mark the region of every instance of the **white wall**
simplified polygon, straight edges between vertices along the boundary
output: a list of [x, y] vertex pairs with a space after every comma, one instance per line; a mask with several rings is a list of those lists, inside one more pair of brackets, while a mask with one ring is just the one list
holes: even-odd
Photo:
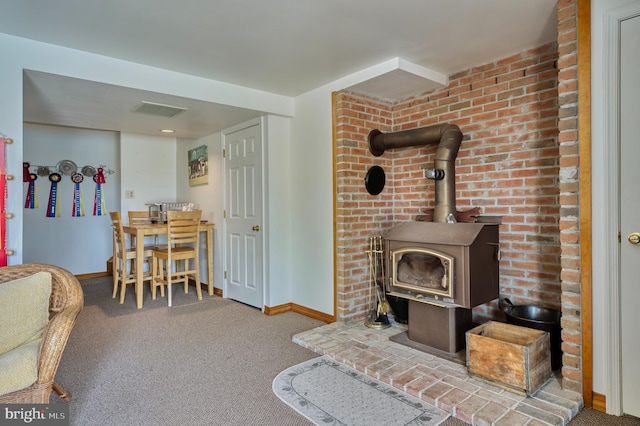
[[331, 90], [326, 88], [310, 92], [296, 98], [296, 116], [292, 126], [291, 175], [291, 195], [292, 295], [294, 303], [311, 308], [330, 315], [334, 315], [334, 276], [333, 267], [334, 247], [333, 224], [333, 192], [332, 123]]
[[267, 306], [278, 306], [292, 301], [292, 271], [293, 267], [292, 256], [293, 249], [292, 244], [292, 217], [296, 215], [292, 208], [292, 192], [291, 187], [294, 180], [291, 173], [292, 144], [291, 139], [291, 119], [284, 117], [269, 115], [264, 121], [265, 146], [263, 151], [265, 158], [265, 185], [268, 201], [265, 214], [266, 219], [265, 234], [268, 258], [264, 268], [268, 284], [265, 294], [265, 299]]
[[[175, 159], [176, 145], [176, 139], [171, 137], [154, 136], [122, 133], [120, 140], [120, 152], [121, 194], [121, 212], [132, 210], [148, 210], [146, 203], [161, 201], [176, 201], [176, 163]], [[126, 191], [134, 191], [134, 199], [126, 198]], [[124, 222], [128, 222], [127, 218], [123, 217]]]
[[[269, 275], [274, 291], [268, 298], [275, 305], [288, 299], [287, 291], [291, 292], [290, 301], [329, 314], [333, 314], [333, 212], [331, 106], [331, 93], [366, 79], [361, 72], [300, 96], [295, 99], [74, 50], [6, 35], [0, 33], [0, 49], [3, 53], [3, 68], [0, 76], [0, 132], [14, 139], [14, 144], [7, 147], [7, 173], [21, 177], [23, 156], [22, 119], [22, 81], [24, 69], [32, 70], [196, 99], [257, 110], [273, 115], [266, 128], [281, 134], [268, 153], [269, 166], [279, 168], [268, 172], [269, 192], [273, 200], [269, 206], [269, 219], [275, 222], [270, 231], [274, 238], [269, 247], [272, 255]], [[9, 258], [9, 264], [23, 263], [23, 214], [22, 183], [17, 179], [8, 183], [7, 211], [16, 216], [8, 222], [8, 248], [15, 250], [15, 255]], [[137, 190], [139, 182], [134, 182], [127, 177], [121, 189], [134, 189], [136, 196], [133, 205], [147, 201], [142, 194], [148, 187]], [[279, 248], [284, 253], [290, 253], [290, 263], [272, 260]], [[291, 120], [290, 137], [284, 117], [294, 116], [294, 103], [296, 118]], [[191, 193], [197, 200], [207, 199], [207, 195]], [[290, 232], [290, 240], [279, 232]], [[135, 144], [144, 145], [143, 141], [137, 140]], [[213, 222], [219, 221], [214, 212]], [[278, 151], [289, 148], [289, 153]]]
[[[176, 201], [176, 139], [169, 137], [151, 136], [62, 127], [24, 124], [24, 159], [34, 165], [56, 165], [59, 160], [68, 159], [75, 162], [79, 169], [85, 165], [105, 165], [116, 173], [106, 176], [104, 191], [107, 212], [111, 211], [146, 210], [148, 201]], [[73, 185], [68, 176], [59, 184], [61, 217], [54, 219], [45, 217], [50, 185], [46, 176], [36, 180], [40, 209], [25, 209], [23, 235], [24, 252], [23, 261], [49, 263], [64, 267], [76, 275], [106, 271], [106, 262], [112, 255], [110, 216], [93, 217], [92, 213], [95, 185], [89, 177], [82, 184], [85, 209], [85, 217], [71, 217]], [[125, 198], [125, 189], [134, 191], [135, 197], [130, 199]], [[27, 190], [27, 184], [23, 184], [23, 201]]]
[[333, 163], [332, 100], [332, 93], [377, 76], [387, 65], [386, 63], [351, 74], [324, 86], [308, 92], [295, 98], [295, 117], [292, 121], [291, 152], [291, 200], [292, 294], [293, 302], [332, 315], [334, 314], [334, 240], [333, 217], [334, 196], [333, 181]]
[[[214, 224], [214, 235], [213, 239], [214, 249], [213, 259], [214, 263], [214, 287], [222, 289], [222, 241], [221, 236], [223, 213], [222, 162], [221, 133], [216, 133], [207, 137], [195, 140], [187, 139], [179, 139], [175, 147], [174, 157], [176, 172], [176, 201], [194, 202], [195, 208], [202, 210], [202, 219]], [[188, 151], [206, 144], [208, 151], [208, 184], [189, 186], [188, 179]], [[208, 282], [205, 263], [201, 261], [201, 269], [200, 274], [202, 282]], [[200, 242], [201, 259], [206, 259], [206, 248], [204, 238]]]
[[[287, 97], [229, 84], [160, 69], [12, 36], [0, 33], [0, 50], [2, 54], [3, 64], [0, 80], [0, 132], [14, 140], [14, 144], [6, 148], [7, 174], [21, 177], [23, 156], [22, 118], [23, 102], [22, 88], [23, 70], [33, 70], [105, 83], [168, 94], [288, 116], [293, 115], [293, 99]], [[21, 264], [23, 257], [22, 229], [23, 225], [22, 198], [12, 194], [22, 194], [22, 183], [20, 178], [8, 183], [7, 212], [14, 214], [14, 218], [7, 222], [7, 248], [14, 250], [15, 254], [8, 259], [9, 264]]]
[[[24, 159], [32, 165], [50, 166], [50, 172], [57, 172], [55, 166], [62, 160], [70, 160], [76, 163], [79, 172], [84, 165], [97, 167], [103, 164], [117, 173], [109, 175], [105, 174], [106, 183], [102, 186], [106, 210], [103, 216], [93, 216], [95, 185], [91, 177], [85, 177], [81, 185], [85, 215], [81, 217], [72, 217], [72, 210], [75, 185], [68, 176], [62, 176], [62, 180], [57, 185], [59, 217], [46, 217], [47, 208], [51, 184], [47, 176], [39, 176], [35, 182], [38, 198], [39, 209], [24, 209], [23, 262], [46, 263], [58, 265], [76, 274], [101, 272], [106, 270], [106, 263], [112, 254], [112, 229], [108, 212], [120, 209], [119, 135], [114, 132], [28, 124], [24, 124]], [[28, 188], [28, 184], [24, 182], [21, 194], [24, 201]]]

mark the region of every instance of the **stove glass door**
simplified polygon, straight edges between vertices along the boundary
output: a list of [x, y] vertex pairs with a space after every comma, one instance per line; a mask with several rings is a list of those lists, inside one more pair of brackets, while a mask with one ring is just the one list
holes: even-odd
[[392, 251], [391, 262], [392, 268], [391, 283], [396, 291], [402, 291], [411, 294], [426, 294], [453, 298], [453, 280], [452, 273], [454, 265], [454, 258], [445, 254], [427, 249], [413, 248]]

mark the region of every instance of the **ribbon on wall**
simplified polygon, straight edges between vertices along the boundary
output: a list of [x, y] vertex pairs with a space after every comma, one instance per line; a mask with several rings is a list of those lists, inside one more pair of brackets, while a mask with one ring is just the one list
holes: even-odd
[[51, 183], [48, 206], [47, 207], [46, 217], [60, 217], [60, 212], [58, 208], [57, 183], [61, 181], [61, 175], [57, 173], [52, 173], [48, 176]]
[[30, 163], [26, 162], [23, 162], [23, 182], [30, 182], [30, 173], [29, 169], [30, 167]]
[[105, 182], [104, 171], [102, 167], [99, 167], [96, 174], [93, 177], [93, 179], [96, 184], [94, 200], [94, 204], [93, 213], [94, 216], [101, 216], [106, 214], [106, 209], [102, 186]]
[[74, 194], [73, 201], [72, 216], [75, 217], [85, 216], [84, 205], [81, 184], [84, 178], [84, 176], [80, 173], [74, 173], [71, 177], [71, 179], [74, 184]]
[[24, 207], [28, 209], [34, 209], [39, 208], [38, 198], [37, 195], [37, 191], [35, 183], [38, 177], [35, 173], [29, 174], [28, 188]]
[[36, 193], [35, 180], [37, 179], [37, 175], [30, 173], [29, 169], [31, 164], [27, 162], [23, 162], [23, 182], [28, 183], [28, 188], [26, 197], [25, 202], [25, 208], [30, 209], [38, 208], [37, 191]]

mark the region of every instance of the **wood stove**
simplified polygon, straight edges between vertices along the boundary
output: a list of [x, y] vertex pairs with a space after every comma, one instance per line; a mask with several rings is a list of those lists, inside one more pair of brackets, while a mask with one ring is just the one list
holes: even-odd
[[437, 144], [434, 167], [426, 169], [425, 178], [435, 180], [435, 207], [433, 213], [433, 222], [416, 221], [403, 223], [393, 228], [383, 236], [385, 244], [385, 290], [389, 295], [408, 300], [408, 341], [455, 355], [465, 347], [465, 332], [473, 327], [471, 308], [499, 297], [499, 253], [498, 224], [483, 220], [478, 223], [458, 223], [455, 195], [455, 161], [463, 136], [458, 126], [450, 124], [440, 124], [422, 128], [406, 130], [385, 134], [375, 128], [370, 132], [368, 138], [370, 152], [375, 156], [381, 156], [388, 149]]
[[408, 336], [410, 340], [450, 353], [456, 353], [464, 348], [465, 332], [473, 327], [471, 308], [495, 299], [499, 297], [499, 223], [463, 223], [407, 222], [398, 225], [383, 235], [386, 267], [385, 287], [387, 294], [409, 300], [409, 325]]

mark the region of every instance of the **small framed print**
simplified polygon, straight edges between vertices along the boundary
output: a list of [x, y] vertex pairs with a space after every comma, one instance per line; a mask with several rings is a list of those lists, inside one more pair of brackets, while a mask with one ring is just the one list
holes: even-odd
[[208, 150], [206, 144], [188, 151], [188, 160], [189, 182], [190, 186], [200, 185], [208, 183]]

